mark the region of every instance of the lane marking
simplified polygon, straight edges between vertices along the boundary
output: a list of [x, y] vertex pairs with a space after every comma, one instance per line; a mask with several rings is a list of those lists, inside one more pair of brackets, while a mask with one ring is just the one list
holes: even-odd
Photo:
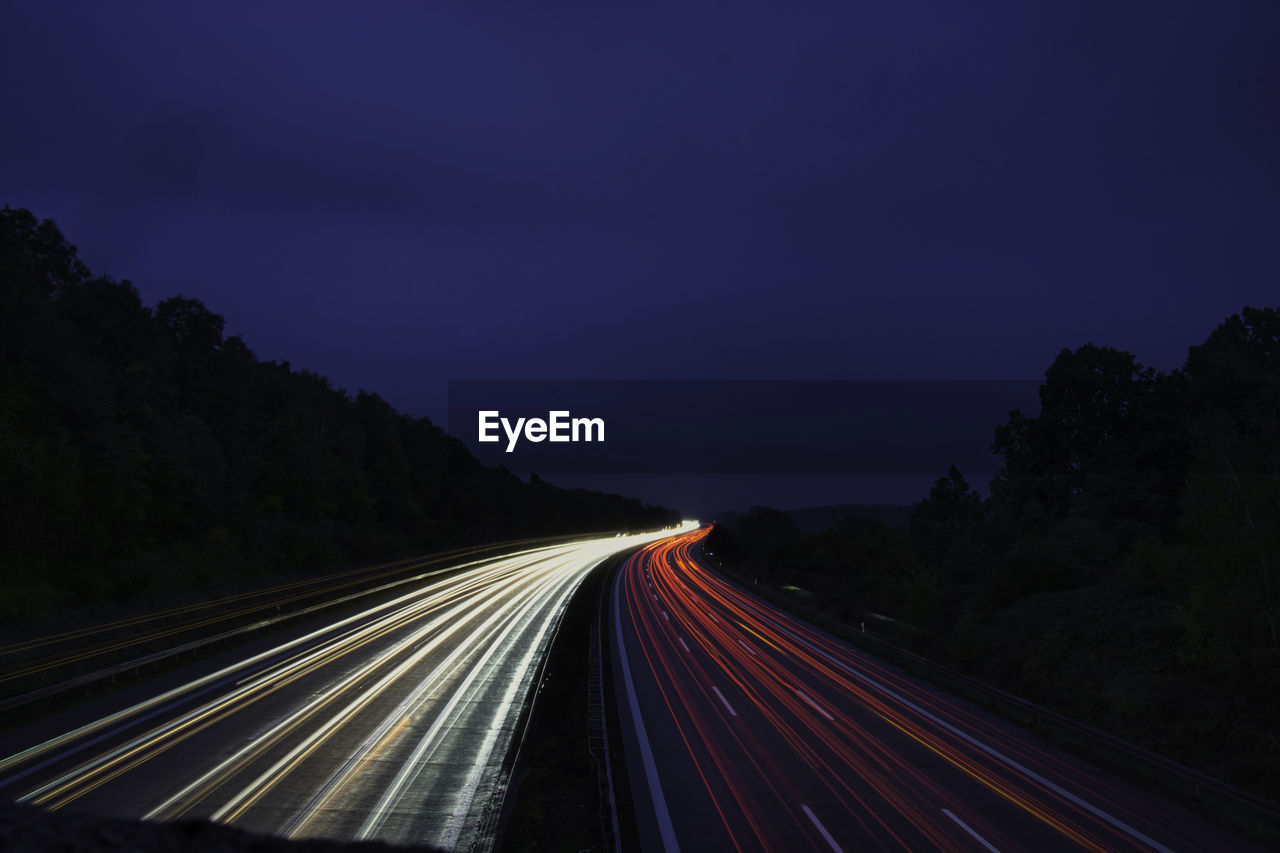
[[[360, 774], [368, 763], [378, 756], [390, 741], [407, 725], [412, 722], [412, 715], [406, 715], [400, 722], [384, 734], [372, 749], [366, 750], [359, 762], [339, 775], [335, 773], [297, 815], [282, 835], [292, 838], [298, 837], [308, 826], [327, 806], [336, 793], [348, 783], [350, 779]], [[394, 718], [388, 718], [387, 722]]]
[[[486, 645], [487, 649], [472, 667], [415, 752], [415, 756], [428, 743], [434, 751], [441, 722], [449, 718], [465, 692], [473, 692], [472, 685], [523, 618], [557, 588], [549, 575], [518, 597], [514, 597], [465, 637], [462, 643], [418, 689], [425, 692], [427, 685], [439, 683], [434, 674], [446, 671], [447, 661], [459, 659]], [[270, 768], [244, 788], [213, 814], [211, 820], [229, 822], [237, 819], [278, 783], [279, 779], [295, 769], [300, 760], [307, 758], [355, 714], [429, 654], [433, 647], [425, 646], [361, 693]], [[411, 759], [379, 801], [374, 814], [367, 818], [360, 832], [367, 837], [381, 825], [387, 803], [399, 798], [406, 774], [416, 762]], [[308, 717], [296, 717], [286, 732]], [[511, 701], [505, 700], [499, 707], [508, 708]], [[528, 667], [528, 654], [520, 666]], [[333, 695], [336, 700], [345, 690]], [[457, 621], [455, 628], [467, 623]], [[242, 749], [241, 755], [252, 754]], [[465, 803], [462, 810], [469, 808], [469, 803]]]
[[663, 613], [664, 618], [668, 621], [670, 621], [670, 617], [667, 611], [664, 610]]
[[664, 850], [678, 852], [680, 848], [676, 839], [670, 815], [665, 803], [652, 750], [648, 740], [640, 710], [626, 652], [621, 622], [620, 591], [623, 571], [617, 572], [614, 589], [614, 621], [618, 650], [626, 692], [641, 753], [642, 761]]
[[[183, 714], [120, 747], [103, 754], [64, 777], [63, 791], [39, 795], [44, 799], [63, 795], [63, 801], [50, 807], [58, 807], [117, 777], [123, 770], [147, 760], [233, 712], [241, 702], [252, 702], [279, 686], [315, 671], [320, 662], [339, 654], [345, 654], [410, 623], [409, 615], [439, 612], [447, 602], [488, 593], [494, 578], [512, 574], [513, 567], [546, 564], [535, 573], [549, 577], [572, 568], [579, 555], [598, 553], [595, 547], [586, 550], [576, 545], [568, 549], [552, 551], [565, 559], [557, 564], [554, 557], [529, 558], [524, 554], [545, 553], [545, 548], [497, 561], [480, 560], [457, 567], [479, 566], [456, 577], [368, 609], [316, 631], [95, 722], [0, 762], [0, 770], [16, 762], [46, 753], [77, 736], [91, 733], [120, 720], [123, 724], [98, 736], [103, 738], [122, 732], [171, 707], [180, 707], [180, 702], [158, 708], [140, 719], [135, 715], [171, 697], [195, 698], [210, 690], [223, 687], [230, 679], [213, 682], [195, 694], [188, 692], [223, 674], [240, 673], [257, 664], [313, 638], [329, 636], [313, 648], [271, 665], [249, 679], [240, 679], [235, 689], [218, 700]], [[437, 631], [426, 630], [411, 635], [403, 642], [397, 642], [382, 654], [398, 654], [421, 640], [413, 652], [417, 653], [444, 636]], [[340, 627], [383, 611], [389, 611], [357, 628], [333, 635]], [[306, 717], [328, 704], [327, 700], [318, 705], [308, 702]], [[83, 743], [64, 753], [69, 755], [93, 745]], [[112, 767], [127, 759], [133, 764], [113, 771]], [[376, 589], [389, 589], [409, 581], [398, 581]], [[80, 792], [66, 793], [74, 784], [81, 786]], [[264, 786], [244, 807], [259, 799]], [[29, 800], [41, 793], [39, 789], [26, 795]], [[253, 690], [244, 686], [247, 680], [253, 684]], [[337, 601], [360, 597], [356, 594]], [[439, 573], [431, 572], [411, 580]]]
[[[441, 839], [440, 847], [447, 850], [456, 849], [465, 824], [472, 818], [472, 812], [481, 777], [489, 766], [503, 728], [498, 715], [494, 714], [487, 734], [478, 754], [487, 757], [482, 761], [473, 761], [471, 772], [461, 787], [467, 798], [454, 807], [454, 813]], [[528, 692], [534, 688], [532, 678], [534, 658], [545, 653], [551, 630], [549, 623], [544, 621], [542, 629], [542, 637], [538, 642], [530, 644], [526, 653], [520, 664], [520, 669], [525, 675], [511, 679], [507, 690], [503, 695], [500, 707], [509, 709], [517, 705], [515, 699], [521, 687]], [[560, 602], [552, 612], [562, 615], [565, 604], [585, 575], [581, 575], [575, 580], [567, 580], [554, 590], [551, 598]], [[534, 608], [531, 604], [526, 613]], [[550, 597], [544, 594], [543, 601]]]
[[999, 853], [1001, 852], [978, 833], [952, 812], [949, 809], [943, 808], [942, 812], [985, 848], [992, 853]]
[[680, 643], [687, 653], [691, 653], [691, 650], [685, 641], [682, 637], [678, 638]]
[[[235, 672], [245, 669], [351, 624], [385, 610], [391, 613], [378, 619], [393, 618], [398, 606], [417, 599], [425, 603], [429, 598], [458, 591], [484, 577], [522, 563], [529, 566], [555, 557], [551, 556], [529, 562], [530, 555], [558, 549], [560, 554], [569, 554], [576, 546], [548, 546], [515, 553], [496, 561], [486, 558], [463, 563], [452, 568], [460, 573], [452, 580], [437, 582], [347, 617], [158, 695], [0, 760], [0, 770], [4, 770], [98, 730], [112, 725], [149, 708], [155, 708], [152, 713], [111, 729], [93, 740], [80, 743], [39, 765], [0, 781], [1, 787], [116, 735], [177, 705], [156, 708], [166, 701], [204, 687], [183, 701], [196, 698], [224, 685]], [[329, 605], [341, 603], [423, 579], [439, 573], [429, 572], [335, 600]], [[333, 640], [327, 640], [312, 650], [320, 649]]]
[[835, 853], [843, 853], [842, 849], [812, 811], [806, 804], [802, 804], [802, 809]]
[[737, 642], [749, 653], [754, 656], [756, 656], [756, 653], [750, 646], [740, 639]]
[[713, 685], [712, 689], [725, 707], [732, 716], [737, 716], [736, 712], [718, 688]]
[[976, 748], [1045, 787], [1133, 838], [1163, 853], [1174, 853], [1171, 849], [1159, 843], [1142, 832], [1032, 770], [1028, 767], [946, 721], [873, 678], [859, 671], [813, 644], [777, 621], [774, 626], [842, 669], [955, 735]]
[[804, 693], [798, 689], [795, 689], [796, 694], [804, 701], [820, 713], [830, 721], [834, 721], [834, 717]]

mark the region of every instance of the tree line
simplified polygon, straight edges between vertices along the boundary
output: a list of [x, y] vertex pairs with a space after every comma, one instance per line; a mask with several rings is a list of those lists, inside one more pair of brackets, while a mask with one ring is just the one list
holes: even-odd
[[1180, 652], [1210, 664], [1241, 655], [1275, 666], [1280, 652], [1275, 594], [1280, 568], [1280, 310], [1248, 307], [1219, 324], [1202, 344], [1191, 346], [1184, 366], [1167, 374], [1141, 365], [1131, 353], [1091, 344], [1058, 353], [1039, 390], [1040, 410], [1034, 417], [1015, 410], [995, 431], [993, 447], [1005, 460], [983, 501], [954, 467], [913, 510], [910, 535], [923, 563], [943, 580], [970, 587], [977, 579], [991, 604], [1005, 604], [1035, 593], [1077, 586], [1109, 575], [1145, 590], [1179, 598]]
[[225, 336], [224, 319], [196, 299], [174, 296], [148, 308], [131, 282], [91, 273], [53, 222], [7, 206], [0, 210], [0, 527], [6, 589], [0, 604], [5, 619], [33, 618], [69, 606], [160, 597], [179, 589], [308, 570], [451, 546], [539, 535], [657, 528], [678, 521], [674, 512], [620, 496], [557, 488], [535, 477], [527, 483], [502, 468], [485, 468], [456, 440], [427, 419], [400, 414], [374, 392], [347, 393], [322, 376], [280, 362], [259, 360], [239, 336]]

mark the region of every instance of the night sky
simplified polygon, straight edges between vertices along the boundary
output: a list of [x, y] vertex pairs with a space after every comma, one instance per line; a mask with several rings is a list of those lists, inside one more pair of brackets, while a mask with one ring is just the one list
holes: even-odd
[[[1144, 363], [1170, 370], [1229, 313], [1280, 301], [1280, 3], [1254, 2], [920, 3], [744, 4], [390, 3], [5, 3], [0, 18], [4, 129], [0, 136], [0, 201], [56, 220], [93, 271], [133, 280], [149, 304], [178, 293], [203, 300], [262, 357], [317, 371], [344, 388], [376, 391], [401, 410], [443, 421], [447, 379], [817, 378], [1037, 378], [1060, 349], [1090, 342], [1131, 350]], [[779, 502], [820, 503], [816, 492]]]

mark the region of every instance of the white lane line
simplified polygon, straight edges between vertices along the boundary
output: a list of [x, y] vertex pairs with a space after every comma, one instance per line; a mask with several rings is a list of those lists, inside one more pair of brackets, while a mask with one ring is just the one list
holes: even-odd
[[653, 598], [656, 602], [657, 601], [659, 600], [657, 595], [655, 594], [654, 593]]
[[738, 638], [738, 643], [748, 652], [754, 656], [756, 656], [756, 652], [746, 643], [742, 640]]
[[834, 721], [833, 716], [820, 706], [803, 692], [798, 689], [795, 689], [796, 694], [804, 701], [820, 713], [830, 721]]
[[664, 610], [663, 613], [664, 618], [668, 621], [670, 621], [670, 617], [667, 611]]
[[[461, 564], [454, 569], [470, 569], [458, 575], [454, 581], [436, 582], [360, 612], [247, 658], [173, 689], [1, 760], [0, 766], [2, 770], [123, 720], [146, 709], [156, 707], [183, 694], [214, 683], [220, 679], [342, 628], [384, 610], [390, 612], [379, 619], [396, 619], [398, 606], [427, 594], [435, 596], [447, 589], [460, 590], [477, 579], [503, 570], [538, 552], [551, 550], [552, 546], [514, 554], [499, 563], [486, 566], [491, 561], [483, 559]], [[53, 762], [92, 746], [138, 723], [154, 717], [155, 713], [115, 728], [94, 739], [67, 750], [35, 768], [30, 768], [0, 781], [0, 786], [6, 786]], [[438, 572], [429, 572], [407, 579], [393, 582], [369, 591], [334, 600], [331, 604], [336, 604], [426, 578]], [[269, 669], [253, 674], [255, 678], [269, 674]], [[302, 652], [309, 655], [322, 645]], [[338, 642], [343, 640], [343, 635], [337, 635]], [[334, 642], [326, 639], [325, 644]]]
[[944, 808], [942, 812], [985, 848], [992, 853], [1000, 853], [1000, 851], [948, 809]]
[[[517, 622], [541, 601], [552, 584], [553, 572], [564, 571], [568, 563], [550, 567], [536, 580], [509, 589], [509, 601], [463, 638], [463, 643], [404, 701], [417, 702], [437, 680], [439, 674], [452, 669], [451, 663], [481, 647], [488, 646], [480, 660], [476, 661], [430, 733], [421, 742], [420, 749], [429, 743], [434, 751], [441, 720], [447, 718], [509, 634], [518, 628]], [[247, 805], [273, 787], [296, 763], [326, 741], [355, 714], [428, 655], [446, 639], [478, 616], [482, 611], [475, 608], [467, 618], [453, 622], [449, 632], [418, 648], [413, 655], [378, 680], [312, 732], [304, 741], [223, 805], [210, 819], [229, 822], [235, 820]], [[382, 821], [381, 814], [390, 798], [398, 797], [397, 788], [402, 781], [398, 778], [361, 830], [362, 834], [371, 834]], [[215, 778], [225, 768], [251, 754], [249, 746], [226, 760], [202, 779]], [[274, 731], [285, 731], [308, 716], [294, 715], [276, 724]], [[172, 809], [173, 798], [160, 809]], [[147, 816], [153, 819], [162, 815], [157, 810]], [[346, 691], [341, 691], [332, 695], [335, 700]], [[410, 769], [407, 764], [402, 776]], [[501, 633], [499, 641], [492, 639]], [[349, 678], [347, 684], [357, 683]]]
[[[440, 847], [446, 850], [456, 849], [465, 824], [472, 819], [475, 796], [480, 786], [480, 779], [490, 765], [503, 729], [501, 714], [495, 714], [489, 727], [489, 731], [478, 753], [481, 760], [472, 762], [471, 773], [461, 788], [466, 799], [453, 806], [453, 816], [441, 838]], [[512, 678], [499, 706], [507, 715], [521, 704], [514, 701], [520, 688], [528, 692], [533, 686], [531, 677], [534, 659], [542, 655], [553, 629], [551, 623], [563, 615], [563, 605], [581, 581], [582, 576], [553, 588], [552, 600], [556, 602], [548, 618], [544, 616], [541, 639], [530, 645], [519, 666], [520, 676]], [[532, 611], [538, 602], [533, 602], [525, 612]], [[592, 570], [599, 562], [590, 565]], [[548, 598], [544, 592], [543, 602]]]
[[832, 836], [819, 820], [813, 812], [806, 804], [802, 804], [802, 809], [835, 853], [843, 853], [842, 849], [836, 842]]
[[[449, 699], [438, 712], [436, 719], [407, 759], [402, 762], [399, 773], [383, 791], [375, 807], [368, 815], [357, 836], [361, 839], [373, 838], [386, 822], [387, 816], [402, 799], [405, 792], [440, 746], [440, 734], [451, 723], [456, 725], [467, 711], [474, 692], [472, 685], [486, 670], [489, 662], [510, 635], [521, 627], [528, 612], [537, 604], [537, 600], [526, 602], [520, 598], [506, 603], [463, 639], [463, 643], [433, 670], [410, 700], [417, 702], [437, 684], [442, 674], [447, 678], [458, 662], [481, 647], [488, 646], [482, 657], [469, 663], [466, 677], [454, 690]], [[544, 582], [533, 595], [542, 596], [549, 584]], [[519, 684], [520, 678], [513, 678], [509, 684]], [[490, 731], [497, 730], [498, 726], [489, 726]], [[449, 848], [449, 844], [441, 843], [441, 847]], [[477, 760], [476, 765], [483, 767], [483, 763]], [[455, 711], [461, 704], [463, 711]]]
[[737, 716], [736, 712], [724, 696], [716, 686], [712, 686], [712, 689], [725, 707], [732, 716]]
[[686, 652], [690, 654], [691, 650], [685, 641], [682, 637], [678, 638], [680, 643]]
[[1045, 787], [1133, 838], [1162, 853], [1174, 853], [1171, 849], [1157, 842], [1142, 832], [1053, 782], [991, 746], [951, 724], [878, 681], [821, 649], [775, 620], [776, 627], [845, 671], [950, 732], [984, 753]]
[[652, 750], [646, 734], [627, 657], [621, 623], [620, 590], [623, 572], [619, 571], [615, 582], [613, 603], [615, 631], [624, 683], [641, 754], [642, 761], [664, 850], [678, 852], [680, 848], [676, 839], [670, 815], [665, 802]]

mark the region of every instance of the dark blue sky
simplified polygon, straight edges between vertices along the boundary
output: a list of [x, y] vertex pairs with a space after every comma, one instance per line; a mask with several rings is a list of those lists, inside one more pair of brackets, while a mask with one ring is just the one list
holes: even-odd
[[13, 3], [0, 10], [0, 73], [6, 129], [0, 135], [0, 200], [57, 220], [94, 271], [134, 280], [149, 303], [179, 292], [202, 299], [259, 354], [327, 374], [341, 387], [374, 389], [404, 411], [442, 418], [448, 378], [1026, 378], [1039, 376], [1058, 350], [1091, 341], [1132, 350], [1142, 361], [1169, 370], [1224, 317], [1247, 304], [1275, 304], [1280, 290], [1280, 5], [1271, 0], [1219, 3], [951, 3], [711, 4], [429, 3]]

